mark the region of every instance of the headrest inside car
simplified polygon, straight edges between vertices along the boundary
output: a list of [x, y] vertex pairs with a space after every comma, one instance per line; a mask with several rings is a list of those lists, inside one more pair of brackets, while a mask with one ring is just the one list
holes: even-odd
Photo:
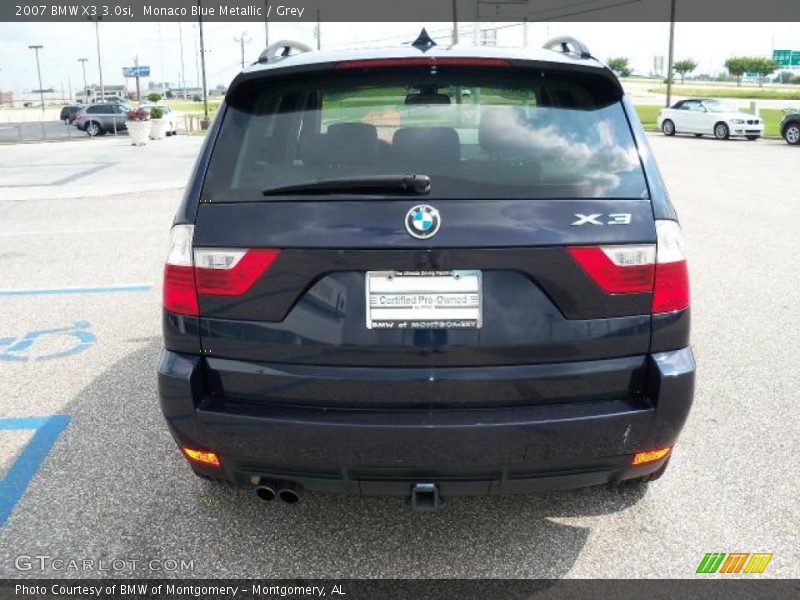
[[450, 164], [459, 163], [461, 156], [460, 139], [456, 129], [448, 127], [404, 127], [396, 130], [393, 136], [393, 155], [398, 159], [405, 162], [441, 163]]
[[346, 122], [328, 125], [326, 147], [332, 154], [327, 161], [331, 164], [357, 164], [375, 162], [377, 153], [377, 131], [375, 126], [367, 123], [355, 122]]

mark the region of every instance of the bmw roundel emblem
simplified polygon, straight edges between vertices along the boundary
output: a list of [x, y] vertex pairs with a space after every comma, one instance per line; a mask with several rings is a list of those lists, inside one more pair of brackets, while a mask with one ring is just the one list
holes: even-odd
[[405, 225], [408, 232], [412, 237], [419, 239], [428, 239], [435, 235], [439, 230], [441, 223], [441, 219], [438, 210], [428, 205], [416, 205], [407, 212], [405, 220]]

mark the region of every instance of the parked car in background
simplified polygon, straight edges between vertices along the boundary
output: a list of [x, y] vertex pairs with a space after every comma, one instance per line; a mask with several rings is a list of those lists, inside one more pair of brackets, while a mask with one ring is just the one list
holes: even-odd
[[785, 115], [780, 124], [780, 131], [783, 138], [791, 145], [800, 145], [800, 109], [789, 112]]
[[139, 107], [149, 114], [152, 108], [157, 107], [162, 109], [163, 113], [163, 118], [167, 124], [165, 131], [166, 136], [177, 135], [177, 122], [175, 113], [168, 105], [148, 103], [149, 104], [143, 104]]
[[75, 116], [78, 112], [84, 108], [83, 105], [74, 105], [66, 105], [61, 109], [59, 119], [68, 125], [73, 123]]
[[658, 126], [665, 135], [672, 136], [678, 133], [694, 134], [695, 136], [712, 135], [716, 138], [722, 140], [732, 137], [745, 137], [750, 140], [756, 140], [763, 134], [764, 126], [763, 120], [751, 114], [742, 112], [729, 104], [715, 99], [687, 99], [678, 102], [669, 108], [662, 109], [657, 121]]
[[126, 129], [126, 118], [130, 107], [121, 103], [99, 103], [85, 107], [76, 114], [74, 118], [74, 124], [79, 130], [84, 131], [91, 136], [103, 135], [109, 132], [114, 132]]

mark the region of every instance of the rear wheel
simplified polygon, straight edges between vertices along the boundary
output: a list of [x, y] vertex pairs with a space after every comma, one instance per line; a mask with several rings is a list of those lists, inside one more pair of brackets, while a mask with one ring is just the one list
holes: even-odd
[[102, 129], [98, 123], [92, 121], [87, 124], [85, 129], [86, 133], [90, 136], [95, 137], [103, 133]]
[[784, 132], [784, 139], [791, 145], [796, 145], [800, 144], [800, 124], [790, 124]]
[[720, 122], [715, 125], [714, 130], [714, 135], [716, 139], [721, 140], [725, 140], [729, 139], [729, 130], [728, 126], [724, 123]]
[[661, 128], [663, 133], [667, 136], [674, 136], [676, 132], [674, 122], [668, 119], [663, 121]]

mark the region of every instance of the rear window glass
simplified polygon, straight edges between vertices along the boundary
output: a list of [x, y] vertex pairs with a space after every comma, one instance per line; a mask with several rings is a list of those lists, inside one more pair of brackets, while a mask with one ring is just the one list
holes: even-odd
[[513, 69], [441, 68], [385, 69], [369, 73], [338, 71], [292, 78], [269, 76], [242, 82], [227, 99], [227, 107], [205, 179], [204, 200], [214, 202], [277, 200], [281, 195], [262, 196], [262, 190], [312, 182], [322, 179], [407, 174], [428, 175], [432, 181], [428, 198], [647, 198], [647, 188], [638, 154], [616, 87], [601, 76]]

